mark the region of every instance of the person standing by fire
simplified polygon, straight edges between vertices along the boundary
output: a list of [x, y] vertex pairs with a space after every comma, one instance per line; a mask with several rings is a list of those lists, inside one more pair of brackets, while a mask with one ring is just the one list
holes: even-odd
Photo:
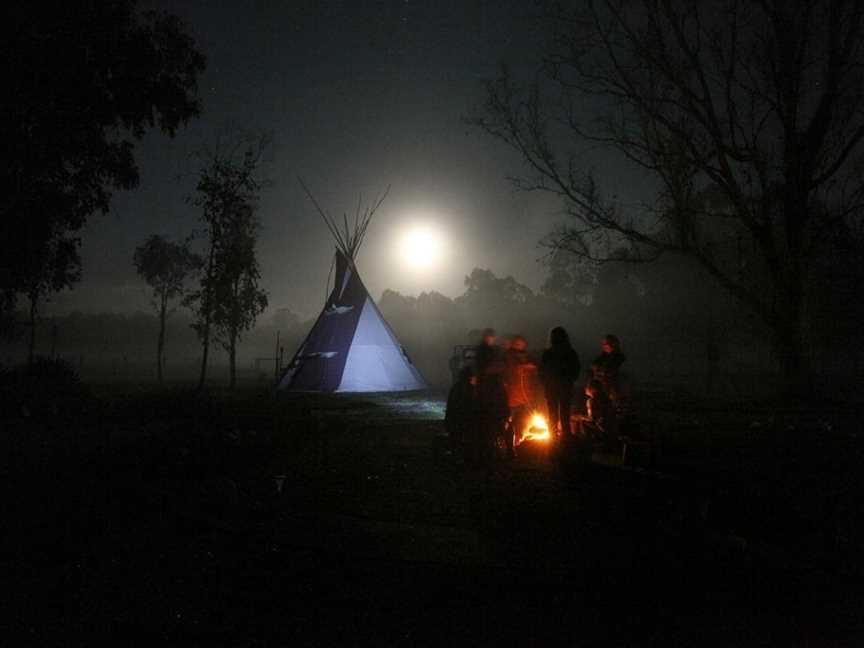
[[561, 438], [568, 438], [572, 433], [570, 421], [574, 384], [579, 375], [581, 367], [578, 354], [572, 347], [567, 331], [562, 327], [555, 327], [549, 333], [549, 347], [543, 352], [540, 368], [540, 376], [544, 389], [549, 415], [549, 428], [552, 434], [558, 434], [560, 429]]
[[505, 365], [504, 382], [507, 393], [508, 404], [510, 411], [510, 423], [506, 438], [509, 456], [514, 456], [514, 445], [527, 428], [531, 418], [533, 406], [535, 400], [537, 368], [536, 364], [530, 361], [527, 351], [527, 339], [521, 335], [515, 335], [511, 340], [510, 346], [505, 353]]
[[497, 336], [495, 330], [491, 328], [485, 328], [481, 334], [481, 340], [475, 350], [474, 358], [476, 372], [478, 376], [490, 373], [500, 373], [503, 368], [503, 363], [502, 352], [500, 348], [497, 344]]
[[473, 379], [476, 383], [479, 444], [484, 449], [485, 459], [491, 460], [499, 439], [504, 435], [507, 421], [510, 412], [507, 403], [507, 395], [503, 382], [503, 377], [505, 366], [501, 349], [496, 345], [497, 338], [494, 330], [486, 328], [482, 334], [482, 339], [476, 350], [475, 357], [475, 374]]

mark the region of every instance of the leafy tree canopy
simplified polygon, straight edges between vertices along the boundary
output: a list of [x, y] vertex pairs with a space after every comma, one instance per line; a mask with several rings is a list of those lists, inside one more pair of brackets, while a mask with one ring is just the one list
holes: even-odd
[[[41, 250], [65, 236], [77, 248], [77, 240], [67, 235], [79, 230], [94, 211], [107, 212], [113, 190], [133, 188], [139, 179], [133, 152], [135, 143], [148, 129], [157, 128], [170, 135], [200, 111], [196, 82], [206, 63], [186, 28], [177, 17], [163, 13], [138, 11], [136, 0], [68, 2], [48, 1], [33, 3], [14, 3], [4, 8], [0, 29], [5, 54], [0, 60], [0, 73], [6, 85], [0, 99], [0, 139], [3, 143], [0, 170], [0, 259], [0, 293], [6, 313], [14, 306], [16, 293], [24, 292]], [[77, 268], [77, 255], [65, 255]]]
[[199, 256], [191, 252], [186, 244], [172, 242], [159, 235], [152, 235], [140, 246], [136, 248], [133, 259], [137, 272], [154, 290], [154, 298], [158, 300], [176, 298], [184, 292], [184, 284], [192, 271], [200, 267], [203, 262]]

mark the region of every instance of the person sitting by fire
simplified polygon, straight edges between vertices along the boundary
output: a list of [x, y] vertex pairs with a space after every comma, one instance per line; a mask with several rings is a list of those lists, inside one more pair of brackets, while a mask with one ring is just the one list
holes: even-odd
[[586, 398], [586, 412], [575, 417], [580, 429], [581, 434], [586, 438], [602, 444], [608, 448], [615, 441], [616, 427], [616, 421], [615, 412], [609, 397], [600, 381], [592, 378], [586, 385], [584, 390]]
[[621, 372], [621, 366], [626, 361], [626, 357], [621, 351], [621, 344], [619, 338], [612, 334], [608, 334], [601, 339], [602, 352], [593, 362], [591, 366], [592, 379], [600, 382], [609, 398], [615, 404], [619, 401], [623, 401], [627, 396], [627, 390]]
[[548, 411], [548, 422], [550, 431], [554, 436], [560, 432], [563, 438], [568, 438], [572, 432], [570, 423], [573, 388], [581, 369], [579, 357], [577, 353], [572, 347], [567, 331], [562, 327], [554, 327], [549, 333], [549, 346], [543, 353], [540, 366], [540, 377], [543, 385]]
[[504, 381], [510, 413], [510, 424], [505, 438], [509, 456], [514, 456], [514, 446], [529, 425], [533, 411], [533, 406], [537, 390], [535, 386], [538, 366], [529, 359], [527, 351], [527, 339], [521, 335], [514, 335], [510, 341], [509, 347], [505, 353], [505, 364]]

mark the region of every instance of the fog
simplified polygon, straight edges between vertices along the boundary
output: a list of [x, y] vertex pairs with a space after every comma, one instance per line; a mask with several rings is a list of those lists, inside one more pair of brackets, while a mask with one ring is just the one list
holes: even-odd
[[[239, 345], [240, 369], [256, 381], [271, 375], [265, 363], [276, 363], [278, 332], [286, 364], [324, 305], [334, 241], [295, 179], [302, 175], [325, 208], [337, 216], [389, 186], [391, 191], [374, 220], [357, 262], [363, 280], [412, 358], [432, 384], [444, 388], [449, 382], [447, 363], [454, 346], [476, 342], [476, 331], [491, 325], [503, 336], [523, 333], [536, 354], [551, 326], [566, 326], [587, 367], [605, 333], [621, 336], [632, 377], [643, 384], [676, 384], [713, 394], [746, 395], [762, 389], [779, 370], [769, 334], [727, 290], [685, 258], [667, 254], [653, 264], [579, 265], [565, 254], [553, 258], [541, 242], [565, 220], [560, 199], [540, 192], [518, 192], [508, 178], [526, 173], [521, 157], [464, 121], [485, 100], [484, 84], [503, 62], [527, 79], [536, 71], [546, 37], [522, 2], [443, 8], [392, 2], [383, 10], [344, 11], [333, 5], [292, 7], [260, 2], [251, 10], [193, 2], [169, 7], [184, 19], [209, 59], [200, 83], [204, 113], [173, 138], [149, 132], [134, 151], [142, 179], [134, 190], [115, 193], [109, 214], [93, 214], [80, 232], [83, 280], [71, 290], [50, 295], [37, 326], [37, 353], [64, 357], [86, 374], [112, 380], [146, 380], [153, 374], [157, 326], [149, 289], [131, 263], [134, 249], [153, 233], [177, 240], [197, 233], [193, 246], [202, 246], [200, 214], [188, 201], [195, 188], [195, 152], [219, 134], [239, 128], [269, 133], [271, 142], [261, 168], [267, 182], [256, 208], [260, 224], [256, 252], [269, 305]], [[806, 342], [811, 362], [826, 382], [844, 383], [861, 368], [854, 257], [834, 256], [811, 278]], [[588, 150], [581, 162], [598, 173], [603, 190], [626, 210], [657, 190], [634, 165]], [[399, 238], [406, 227], [421, 220], [441, 230], [447, 254], [432, 270], [410, 271], [400, 259]], [[166, 343], [167, 379], [191, 376], [201, 353], [186, 310], [179, 306], [169, 317]], [[3, 358], [14, 363], [26, 355], [25, 331], [2, 344]], [[212, 378], [219, 381], [223, 354], [217, 347]], [[586, 104], [580, 111], [602, 113], [603, 104]], [[762, 270], [742, 264], [739, 273], [756, 275]]]
[[5, 636], [30, 637], [32, 644], [305, 645], [703, 645], [742, 645], [864, 645], [864, 482], [861, 478], [864, 356], [864, 13], [854, 0], [792, 2], [568, 0], [311, 0], [91, 0], [84, 2], [9, 3], [4, 12], [0, 138], [0, 466]]
[[[624, 368], [631, 381], [643, 389], [675, 388], [709, 396], [743, 398], [769, 395], [776, 387], [779, 368], [767, 333], [724, 292], [688, 261], [671, 255], [657, 262], [643, 265], [605, 265], [588, 276], [576, 277], [558, 262], [541, 266], [546, 280], [535, 290], [511, 276], [500, 276], [490, 269], [476, 268], [462, 279], [461, 291], [453, 298], [433, 290], [415, 293], [387, 288], [373, 297], [414, 363], [433, 387], [443, 389], [450, 385], [449, 359], [456, 345], [476, 344], [482, 328], [495, 327], [503, 344], [511, 335], [524, 334], [535, 357], [544, 348], [550, 327], [565, 325], [586, 369], [599, 351], [600, 338], [610, 332], [620, 337], [628, 359]], [[37, 329], [37, 353], [67, 359], [86, 380], [146, 384], [155, 380], [155, 355], [158, 321], [152, 311], [73, 313], [42, 318]], [[271, 308], [243, 338], [239, 349], [239, 373], [242, 379], [266, 385], [274, 379], [278, 354], [285, 366], [306, 336], [324, 303], [326, 274], [313, 286], [319, 300]], [[815, 317], [810, 330], [814, 367], [824, 381], [852, 397], [852, 377], [864, 367], [855, 312], [845, 317]], [[200, 346], [187, 311], [180, 309], [168, 316], [164, 374], [168, 384], [193, 381], [200, 362]], [[10, 365], [27, 357], [24, 334], [2, 346], [3, 360]], [[209, 372], [214, 385], [227, 382], [227, 358], [218, 345]], [[837, 344], [846, 351], [840, 356], [831, 347]]]

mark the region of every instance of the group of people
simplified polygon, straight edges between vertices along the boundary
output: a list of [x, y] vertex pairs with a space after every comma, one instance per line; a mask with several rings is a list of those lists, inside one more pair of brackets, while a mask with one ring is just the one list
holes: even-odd
[[515, 456], [515, 450], [537, 412], [544, 413], [553, 444], [559, 445], [574, 438], [608, 441], [615, 431], [616, 405], [628, 397], [620, 372], [625, 359], [619, 339], [614, 335], [605, 335], [601, 342], [601, 353], [590, 366], [584, 388], [585, 406], [574, 413], [574, 393], [581, 374], [580, 358], [563, 326], [550, 330], [548, 345], [538, 360], [529, 356], [527, 339], [521, 335], [512, 336], [499, 345], [494, 329], [484, 329], [480, 343], [473, 350], [473, 361], [460, 370], [448, 395], [446, 421], [451, 438], [464, 446], [468, 461], [483, 463], [491, 459], [501, 444], [508, 457]]

